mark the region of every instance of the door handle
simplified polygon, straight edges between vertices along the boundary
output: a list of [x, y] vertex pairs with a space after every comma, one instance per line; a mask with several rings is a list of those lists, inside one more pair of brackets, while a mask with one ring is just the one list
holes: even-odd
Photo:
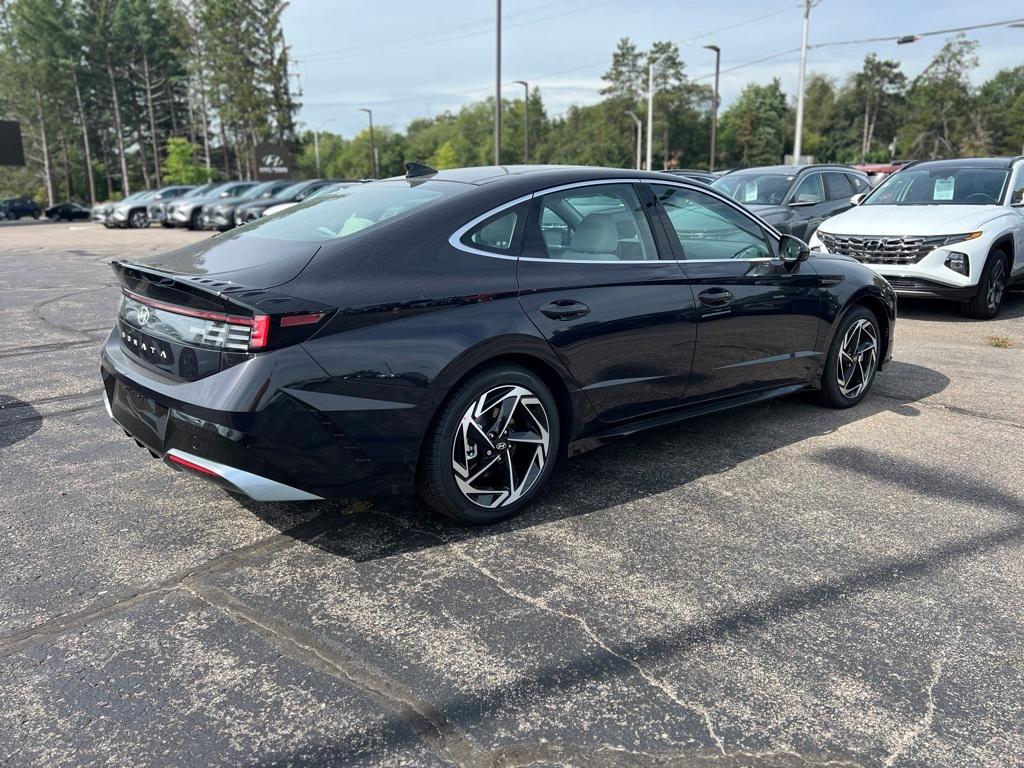
[[570, 299], [557, 299], [546, 305], [540, 309], [541, 313], [551, 319], [558, 320], [566, 320], [585, 316], [590, 313], [590, 308], [581, 302]]
[[734, 295], [730, 292], [721, 288], [712, 288], [701, 292], [698, 296], [699, 300], [706, 305], [719, 306], [729, 303], [734, 299]]

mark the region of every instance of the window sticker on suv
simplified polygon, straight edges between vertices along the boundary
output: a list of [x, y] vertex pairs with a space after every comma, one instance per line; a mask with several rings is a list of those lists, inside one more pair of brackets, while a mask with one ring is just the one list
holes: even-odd
[[952, 176], [948, 178], [936, 178], [934, 182], [933, 200], [953, 200], [954, 196], [955, 180]]
[[757, 200], [757, 193], [758, 189], [756, 180], [749, 182], [745, 185], [744, 198], [744, 202], [753, 202]]

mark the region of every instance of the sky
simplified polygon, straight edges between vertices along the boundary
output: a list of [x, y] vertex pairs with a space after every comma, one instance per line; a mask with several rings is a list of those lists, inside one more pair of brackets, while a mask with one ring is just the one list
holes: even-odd
[[[375, 124], [402, 130], [412, 119], [451, 110], [493, 94], [495, 79], [495, 0], [292, 0], [283, 17], [285, 37], [291, 48], [293, 83], [301, 88], [300, 125], [352, 136], [367, 126], [367, 115], [358, 108], [372, 108]], [[766, 83], [778, 76], [786, 93], [795, 95], [800, 53], [790, 53], [753, 65], [749, 62], [798, 48], [801, 42], [802, 4], [800, 0], [557, 0], [503, 0], [502, 87], [505, 98], [521, 97], [523, 87], [513, 80], [526, 80], [539, 87], [549, 116], [562, 115], [571, 104], [590, 104], [600, 100], [601, 79], [619, 39], [627, 35], [643, 50], [656, 40], [677, 41], [689, 77], [711, 85], [715, 55], [701, 46], [714, 43], [722, 49], [720, 93], [724, 110], [749, 82]], [[1024, 17], [1024, 4], [1011, 0], [820, 0], [811, 11], [809, 44], [918, 33]], [[935, 36], [907, 45], [885, 42], [810, 49], [807, 72], [822, 72], [840, 81], [859, 68], [868, 51], [900, 61], [907, 76], [916, 77], [940, 48], [947, 36]], [[980, 65], [973, 77], [978, 84], [1001, 69], [1024, 64], [1024, 28], [995, 27], [967, 33], [979, 43]]]

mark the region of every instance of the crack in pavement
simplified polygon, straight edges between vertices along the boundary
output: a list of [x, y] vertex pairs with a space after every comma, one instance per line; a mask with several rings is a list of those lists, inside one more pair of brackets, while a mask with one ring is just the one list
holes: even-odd
[[900, 738], [883, 764], [883, 768], [892, 768], [901, 755], [922, 735], [931, 729], [936, 709], [934, 691], [942, 676], [944, 668], [950, 654], [959, 642], [962, 632], [961, 627], [957, 626], [954, 640], [948, 646], [944, 647], [939, 655], [932, 663], [932, 677], [924, 692], [926, 696], [925, 710], [920, 720]]
[[727, 754], [725, 744], [715, 730], [709, 711], [703, 705], [682, 699], [669, 685], [637, 661], [614, 650], [589, 624], [584, 618], [550, 605], [547, 601], [524, 592], [509, 584], [491, 571], [482, 563], [471, 556], [460, 545], [446, 540], [433, 532], [411, 525], [407, 521], [377, 510], [372, 510], [377, 514], [403, 525], [408, 529], [433, 538], [449, 545], [454, 553], [478, 572], [490, 580], [504, 593], [546, 613], [571, 621], [577, 625], [589, 639], [606, 653], [631, 667], [650, 685], [659, 690], [671, 701], [682, 708], [687, 709], [700, 715], [710, 736], [723, 756]]
[[870, 395], [900, 402], [904, 406], [922, 407], [926, 409], [931, 408], [971, 417], [981, 420], [995, 422], [1018, 429], [1024, 429], [1024, 423], [1020, 423], [1004, 417], [993, 416], [966, 408], [923, 399], [919, 400], [908, 400], [908, 398], [880, 391], [873, 390]]
[[0, 637], [0, 660], [23, 649], [73, 630], [84, 628], [98, 620], [120, 613], [148, 600], [174, 590], [187, 580], [226, 572], [262, 555], [273, 554], [300, 542], [308, 541], [331, 529], [353, 505], [340, 510], [328, 510], [307, 521], [274, 535], [264, 538], [245, 546], [230, 550], [151, 587], [107, 601], [92, 604], [80, 611], [55, 617], [36, 625]]
[[307, 627], [292, 624], [253, 608], [224, 590], [198, 579], [188, 579], [177, 587], [253, 632], [281, 654], [304, 665], [349, 683], [384, 706], [410, 727], [431, 751], [441, 758], [460, 766], [479, 764], [482, 753], [469, 739], [457, 731], [440, 710], [416, 696], [383, 673], [355, 659], [336, 647], [319, 639]]

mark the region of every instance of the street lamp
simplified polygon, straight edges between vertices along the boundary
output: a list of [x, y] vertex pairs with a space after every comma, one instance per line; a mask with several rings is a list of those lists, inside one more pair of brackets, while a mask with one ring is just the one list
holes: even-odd
[[654, 84], [654, 76], [655, 68], [661, 57], [657, 57], [652, 59], [649, 65], [648, 99], [647, 122], [647, 140], [646, 163], [646, 170], [650, 172], [652, 164], [653, 124]]
[[524, 148], [523, 163], [528, 164], [529, 136], [529, 125], [528, 112], [529, 92], [528, 81], [517, 80], [513, 83], [520, 84], [524, 87]]
[[319, 145], [318, 135], [326, 124], [333, 122], [333, 118], [329, 118], [320, 124], [318, 128], [314, 129], [314, 141], [315, 159], [317, 175], [321, 175], [321, 165]]
[[804, 90], [806, 67], [806, 59], [808, 44], [809, 16], [814, 0], [804, 0], [802, 40], [799, 72], [797, 108], [794, 146], [794, 164], [801, 165], [803, 119], [804, 115]]
[[717, 130], [717, 118], [719, 103], [719, 90], [720, 56], [721, 52], [719, 46], [715, 45], [707, 45], [703, 48], [714, 51], [716, 58], [712, 113], [709, 170], [713, 172], [715, 168], [716, 152]]
[[495, 118], [494, 149], [495, 165], [499, 166], [501, 162], [500, 154], [501, 150], [501, 39], [501, 0], [496, 0], [496, 70], [495, 93]]
[[371, 167], [374, 178], [379, 178], [379, 161], [377, 149], [375, 143], [372, 109], [366, 108], [359, 108], [359, 111], [363, 111], [368, 114], [369, 122], [370, 143], [371, 153]]
[[630, 116], [634, 122], [636, 127], [636, 169], [641, 170], [642, 136], [643, 124], [639, 117], [631, 110], [627, 110], [626, 114]]

